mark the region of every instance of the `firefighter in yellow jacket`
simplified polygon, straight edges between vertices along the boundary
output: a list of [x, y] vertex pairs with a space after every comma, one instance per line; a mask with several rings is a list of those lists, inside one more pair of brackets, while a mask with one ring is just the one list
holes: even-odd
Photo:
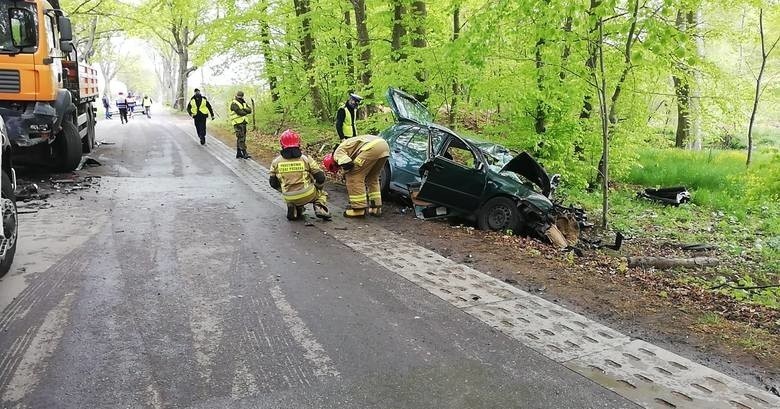
[[389, 156], [389, 147], [386, 141], [378, 136], [370, 135], [363, 135], [345, 139], [338, 145], [333, 154], [325, 157], [323, 164], [327, 170], [336, 173], [340, 167], [345, 171], [346, 184], [349, 198], [349, 208], [344, 212], [344, 217], [364, 217], [368, 208], [368, 214], [374, 216], [380, 216], [382, 212], [382, 202], [379, 176]]
[[305, 205], [312, 202], [316, 217], [326, 220], [332, 219], [327, 207], [327, 194], [324, 190], [325, 175], [316, 161], [302, 154], [300, 147], [300, 135], [289, 129], [280, 134], [280, 142], [282, 149], [279, 156], [272, 160], [269, 177], [269, 183], [271, 187], [282, 192], [283, 199], [287, 205], [287, 220], [299, 220], [303, 218]]

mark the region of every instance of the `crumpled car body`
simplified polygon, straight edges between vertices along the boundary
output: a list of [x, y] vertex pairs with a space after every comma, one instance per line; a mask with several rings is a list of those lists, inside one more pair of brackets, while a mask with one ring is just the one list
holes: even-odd
[[436, 215], [459, 216], [474, 220], [481, 229], [529, 234], [555, 241], [549, 234], [555, 227], [560, 207], [555, 205], [551, 199], [557, 180], [557, 175], [552, 177], [526, 152], [516, 154], [501, 145], [462, 137], [450, 129], [432, 122], [432, 117], [425, 107], [408, 94], [392, 88], [388, 91], [387, 98], [396, 120], [395, 124], [379, 133], [390, 145], [391, 155], [381, 177], [383, 192], [394, 192], [410, 198], [414, 190], [416, 199], [446, 208], [448, 213]]

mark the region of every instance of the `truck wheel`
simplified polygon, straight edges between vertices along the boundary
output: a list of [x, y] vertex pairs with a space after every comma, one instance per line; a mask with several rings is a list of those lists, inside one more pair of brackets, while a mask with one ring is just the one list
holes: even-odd
[[12, 187], [10, 178], [4, 170], [2, 173], [2, 203], [0, 206], [2, 209], [2, 220], [4, 232], [6, 237], [0, 244], [0, 278], [9, 271], [14, 258], [17, 244], [18, 223], [16, 203], [15, 202], [15, 195]]
[[82, 142], [82, 153], [90, 153], [93, 151], [95, 144], [95, 116], [91, 103], [87, 107], [87, 120], [86, 124], [87, 134]]
[[67, 117], [63, 119], [62, 130], [55, 141], [56, 165], [59, 171], [67, 172], [75, 170], [78, 166], [81, 160], [82, 154], [82, 142], [76, 125]]
[[481, 230], [498, 231], [515, 230], [520, 220], [519, 210], [516, 203], [512, 200], [506, 197], [494, 197], [485, 203], [479, 211], [477, 217], [478, 226]]

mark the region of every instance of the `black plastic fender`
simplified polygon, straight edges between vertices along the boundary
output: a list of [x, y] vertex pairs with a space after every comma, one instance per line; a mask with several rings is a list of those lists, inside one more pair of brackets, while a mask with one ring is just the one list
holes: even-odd
[[61, 127], [62, 121], [64, 117], [68, 114], [72, 114], [76, 111], [76, 107], [73, 102], [71, 93], [67, 90], [63, 89], [59, 89], [57, 93], [56, 98], [53, 105], [57, 114], [57, 118], [55, 124], [55, 132]]

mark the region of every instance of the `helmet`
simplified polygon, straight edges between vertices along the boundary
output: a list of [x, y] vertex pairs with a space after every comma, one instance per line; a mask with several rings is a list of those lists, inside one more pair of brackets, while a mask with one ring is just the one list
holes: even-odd
[[290, 129], [286, 129], [280, 136], [280, 143], [282, 148], [300, 147], [301, 140], [300, 135]]
[[334, 173], [338, 173], [339, 167], [334, 158], [333, 159], [333, 154], [329, 153], [324, 158], [322, 162], [323, 167], [329, 172]]
[[355, 100], [354, 101], [358, 104], [360, 104], [364, 98], [359, 95], [354, 93], [349, 93], [349, 99]]

